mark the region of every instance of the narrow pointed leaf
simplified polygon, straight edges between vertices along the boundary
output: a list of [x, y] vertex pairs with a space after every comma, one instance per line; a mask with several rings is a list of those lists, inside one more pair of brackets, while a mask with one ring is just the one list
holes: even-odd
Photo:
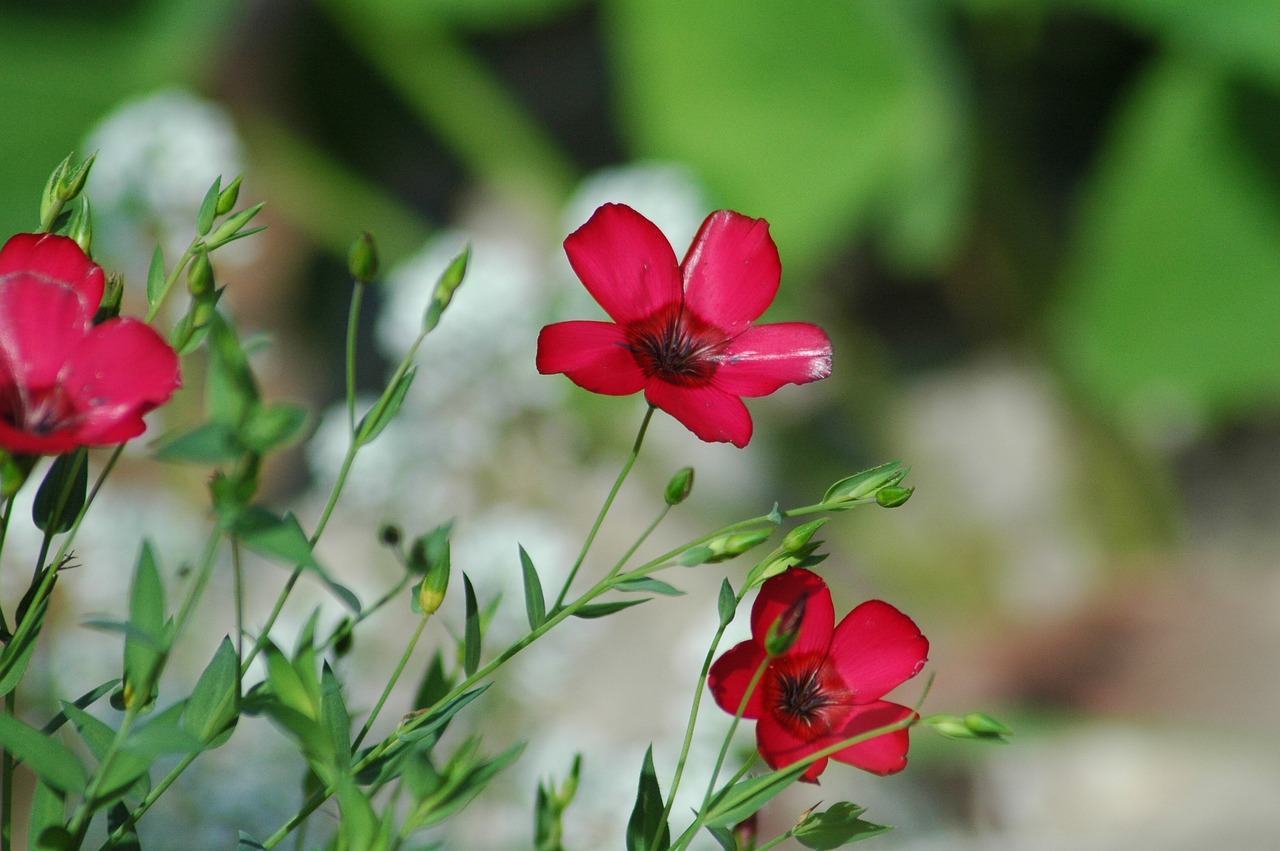
[[88, 472], [87, 449], [81, 448], [75, 451], [59, 456], [50, 467], [37, 492], [33, 506], [33, 521], [37, 528], [49, 534], [60, 534], [69, 530], [84, 504], [86, 496]]
[[149, 308], [154, 308], [163, 296], [167, 277], [162, 247], [157, 245], [151, 261], [148, 273], [146, 288], [146, 295]]
[[404, 401], [416, 375], [417, 368], [410, 368], [395, 383], [386, 389], [374, 405], [361, 419], [356, 430], [356, 443], [362, 446], [372, 442], [396, 416]]
[[83, 794], [87, 781], [87, 774], [79, 761], [60, 739], [47, 736], [6, 713], [1, 713], [0, 718], [0, 744], [20, 762], [24, 764], [53, 789], [75, 794]]
[[545, 601], [542, 586], [535, 567], [524, 548], [520, 545], [519, 552], [522, 570], [526, 611], [531, 630], [536, 630], [545, 622], [546, 616]]
[[655, 846], [658, 851], [666, 851], [670, 846], [670, 828], [663, 818], [664, 804], [657, 778], [650, 746], [647, 750], [642, 765], [636, 799], [626, 832], [626, 851], [648, 851]]
[[718, 611], [721, 628], [728, 626], [733, 620], [736, 614], [737, 599], [732, 587], [726, 577], [722, 582], [718, 598]]
[[607, 616], [634, 606], [647, 602], [653, 598], [643, 598], [636, 600], [617, 601], [586, 605], [573, 614], [576, 618], [591, 619]]
[[416, 741], [434, 733], [449, 723], [456, 713], [487, 690], [492, 683], [486, 683], [461, 694], [429, 713], [423, 721], [412, 729], [397, 734], [397, 738], [403, 741], [410, 742]]
[[653, 593], [666, 596], [684, 596], [684, 592], [665, 582], [652, 577], [639, 577], [631, 579], [613, 582], [613, 587], [617, 590], [625, 592], [640, 592]]
[[464, 651], [464, 670], [467, 676], [471, 676], [478, 669], [481, 652], [481, 645], [482, 637], [480, 619], [476, 597], [473, 586], [468, 576], [463, 572], [465, 602]]

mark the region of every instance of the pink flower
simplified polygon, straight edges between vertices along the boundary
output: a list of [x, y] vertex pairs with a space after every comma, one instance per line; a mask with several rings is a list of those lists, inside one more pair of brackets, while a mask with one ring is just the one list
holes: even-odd
[[[915, 716], [911, 709], [879, 698], [921, 671], [927, 659], [929, 643], [909, 617], [878, 599], [862, 603], [836, 625], [831, 595], [825, 582], [812, 572], [796, 568], [765, 581], [752, 609], [752, 638], [733, 647], [715, 661], [708, 682], [718, 706], [735, 714], [756, 671], [765, 664], [764, 673], [749, 697], [743, 717], [757, 720], [757, 746], [766, 763], [775, 769], [790, 765], [813, 753], [850, 738]], [[910, 741], [906, 727], [834, 752], [833, 758], [877, 774], [891, 774], [904, 768]], [[798, 637], [787, 650], [769, 660], [764, 644], [771, 625], [782, 617], [785, 626], [799, 612]], [[800, 779], [814, 783], [827, 765], [828, 757], [814, 761]]]
[[81, 446], [117, 444], [144, 432], [143, 414], [168, 400], [180, 383], [178, 356], [152, 328], [138, 320], [117, 318], [93, 325], [104, 291], [104, 275], [72, 239], [55, 235], [17, 234], [0, 249], [0, 447], [14, 453], [48, 455], [64, 453]]
[[544, 327], [538, 341], [537, 368], [542, 374], [562, 373], [588, 391], [609, 395], [627, 395], [643, 390], [647, 401], [675, 417], [702, 440], [745, 446], [752, 436], [752, 421], [742, 398], [769, 395], [787, 383], [804, 384], [830, 375], [832, 347], [826, 333], [809, 323], [751, 324], [771, 305], [779, 285], [782, 267], [766, 222], [729, 211], [713, 212], [703, 223], [682, 263], [659, 228], [634, 210], [621, 204], [606, 204], [565, 241], [565, 250], [578, 277], [613, 321], [568, 321]]

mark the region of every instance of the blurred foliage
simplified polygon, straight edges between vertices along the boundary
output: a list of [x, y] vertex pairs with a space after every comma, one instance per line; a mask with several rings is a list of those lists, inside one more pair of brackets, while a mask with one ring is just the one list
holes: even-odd
[[327, 0], [318, 4], [188, 0], [137, 0], [117, 5], [9, 3], [0, 9], [0, 228], [22, 230], [43, 175], [120, 101], [164, 86], [187, 85], [230, 106], [252, 156], [249, 180], [281, 216], [335, 257], [360, 229], [376, 230], [391, 262], [407, 254], [477, 186], [509, 196], [558, 231], [558, 209], [581, 176], [601, 166], [650, 157], [685, 162], [721, 204], [769, 218], [797, 287], [820, 283], [847, 318], [831, 322], [901, 367], [915, 362], [903, 348], [950, 340], [949, 358], [992, 342], [1030, 343], [1088, 409], [1121, 434], [1157, 440], [1275, 412], [1280, 395], [1280, 298], [1280, 17], [1272, 0], [976, 0], [784, 4], [762, 0]]

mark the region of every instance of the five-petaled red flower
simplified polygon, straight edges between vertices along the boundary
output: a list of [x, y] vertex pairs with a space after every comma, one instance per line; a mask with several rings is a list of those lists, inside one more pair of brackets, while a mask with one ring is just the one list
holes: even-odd
[[[895, 687], [920, 672], [927, 659], [929, 643], [911, 619], [883, 601], [862, 602], [836, 625], [831, 595], [825, 581], [805, 569], [792, 569], [764, 582], [752, 610], [752, 638], [728, 650], [711, 667], [709, 684], [718, 706], [735, 714], [757, 670], [765, 664], [765, 671], [750, 695], [742, 717], [756, 720], [758, 750], [771, 768], [782, 768], [839, 742], [914, 717], [914, 710], [880, 698]], [[904, 769], [910, 739], [905, 728], [835, 751], [833, 758], [877, 774], [889, 774]], [[770, 659], [764, 645], [771, 625], [780, 620], [784, 626], [796, 612], [800, 613], [797, 638], [789, 648]], [[813, 761], [800, 779], [814, 783], [829, 762], [826, 757]]]
[[19, 454], [54, 455], [82, 446], [117, 444], [144, 432], [143, 414], [165, 402], [180, 384], [178, 356], [152, 328], [139, 320], [115, 318], [93, 325], [105, 288], [104, 273], [72, 239], [56, 235], [18, 234], [0, 248], [0, 448]]
[[590, 391], [610, 395], [627, 395], [643, 390], [647, 401], [675, 417], [702, 440], [745, 446], [752, 436], [752, 421], [742, 398], [768, 395], [788, 383], [801, 384], [825, 378], [831, 371], [831, 344], [823, 330], [809, 323], [781, 323], [752, 326], [774, 300], [781, 278], [781, 263], [766, 222], [729, 211], [714, 212], [704, 221], [682, 263], [677, 261], [670, 243], [653, 223], [628, 206], [607, 203], [565, 241], [565, 250], [578, 277], [614, 322], [570, 321], [545, 326], [538, 340], [537, 368], [542, 374], [565, 373], [573, 382]]

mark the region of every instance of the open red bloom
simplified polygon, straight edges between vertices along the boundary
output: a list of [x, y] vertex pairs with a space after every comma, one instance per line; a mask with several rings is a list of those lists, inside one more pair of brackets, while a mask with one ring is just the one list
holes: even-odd
[[80, 446], [118, 444], [144, 431], [143, 415], [168, 399], [180, 383], [178, 356], [150, 326], [133, 319], [112, 319], [95, 326], [92, 322], [104, 294], [104, 273], [71, 239], [56, 235], [18, 234], [0, 248], [0, 447], [15, 453], [48, 455], [64, 453]]
[[578, 277], [614, 322], [570, 321], [545, 326], [538, 340], [537, 368], [542, 374], [563, 373], [588, 391], [609, 395], [628, 395], [642, 390], [650, 403], [672, 415], [703, 440], [746, 446], [752, 434], [752, 420], [741, 397], [767, 396], [788, 383], [801, 384], [825, 378], [831, 371], [831, 344], [825, 332], [809, 323], [752, 324], [772, 303], [780, 282], [781, 264], [766, 221], [727, 211], [713, 212], [702, 225], [682, 263], [678, 263], [669, 241], [653, 223], [628, 206], [607, 203], [565, 241], [565, 250]]
[[[726, 651], [712, 666], [708, 683], [720, 708], [735, 714], [757, 670], [768, 660], [762, 677], [749, 697], [743, 717], [757, 720], [757, 746], [766, 763], [775, 769], [790, 765], [824, 748], [913, 716], [913, 709], [879, 698], [921, 671], [927, 659], [929, 643], [909, 617], [878, 599], [862, 603], [836, 625], [831, 595], [825, 582], [812, 572], [796, 568], [765, 581], [752, 609], [752, 638]], [[836, 751], [833, 758], [877, 774], [891, 774], [905, 767], [909, 742], [906, 727]], [[795, 642], [784, 652], [769, 660], [764, 645], [771, 624], [796, 612], [802, 612]], [[827, 765], [828, 757], [814, 761], [800, 779], [814, 783]]]

